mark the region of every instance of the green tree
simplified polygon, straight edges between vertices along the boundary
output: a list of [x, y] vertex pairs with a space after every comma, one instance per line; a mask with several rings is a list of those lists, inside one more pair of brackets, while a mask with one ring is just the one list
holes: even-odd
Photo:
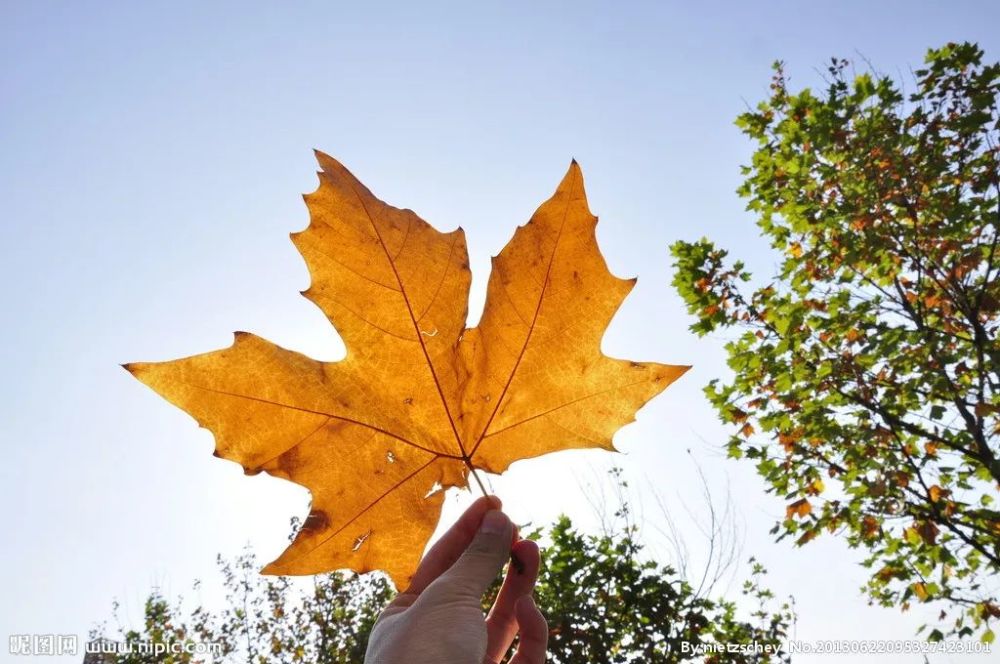
[[865, 589], [874, 603], [907, 607], [913, 602], [939, 602], [944, 611], [930, 638], [978, 633], [984, 641], [993, 640], [990, 621], [1000, 616], [997, 593], [1000, 564], [1000, 515], [995, 502], [1000, 484], [1000, 348], [996, 339], [1000, 319], [998, 165], [1000, 66], [983, 64], [983, 52], [968, 42], [930, 50], [908, 93], [888, 75], [855, 72], [847, 60], [832, 60], [823, 92], [790, 89], [782, 64], [777, 62], [768, 98], [738, 118], [737, 125], [757, 144], [739, 192], [779, 259], [777, 272], [769, 282], [753, 282], [744, 265], [707, 240], [674, 244], [675, 286], [697, 319], [691, 329], [700, 335], [731, 329], [737, 333], [726, 346], [732, 378], [712, 381], [705, 391], [722, 419], [737, 426], [728, 446], [731, 457], [751, 459], [771, 491], [787, 501], [786, 518], [771, 531], [802, 545], [828, 531], [867, 551], [865, 565], [872, 570]]
[[[790, 661], [780, 650], [794, 617], [787, 604], [780, 605], [762, 584], [764, 569], [755, 563], [742, 591], [751, 608], [742, 618], [736, 602], [702, 597], [673, 569], [645, 558], [636, 527], [628, 518], [617, 521], [621, 525], [601, 535], [584, 535], [564, 516], [546, 531], [533, 533], [545, 545], [536, 598], [551, 627], [549, 661], [558, 664], [613, 664], [639, 662], [769, 663]], [[221, 652], [218, 657], [185, 654], [156, 657], [135, 653], [92, 660], [104, 664], [195, 664], [199, 662], [362, 664], [371, 625], [392, 594], [384, 576], [337, 572], [313, 577], [311, 588], [285, 578], [260, 576], [258, 559], [249, 549], [231, 561], [219, 560], [227, 596], [227, 605], [215, 611], [199, 606], [187, 612], [182, 601], [171, 604], [154, 591], [146, 605], [143, 626], [139, 629], [117, 628], [116, 639], [133, 643], [182, 641], [220, 644]], [[716, 644], [756, 644], [774, 649], [768, 653], [699, 653], [695, 647]], [[499, 578], [483, 600], [486, 608], [499, 588]], [[109, 637], [106, 624], [93, 631], [92, 638]]]
[[[127, 628], [119, 622], [120, 606], [116, 600], [113, 604], [113, 617], [118, 625], [118, 639], [109, 638], [107, 623], [100, 623], [90, 633], [90, 639], [85, 651], [84, 664], [189, 664], [200, 660], [183, 647], [188, 646], [192, 652], [195, 644], [203, 640], [205, 633], [201, 612], [197, 609], [189, 618], [184, 615], [179, 604], [172, 604], [155, 589], [147, 598], [144, 604], [143, 621], [141, 628]], [[161, 651], [156, 648], [167, 644], [178, 644], [182, 647], [176, 652]]]

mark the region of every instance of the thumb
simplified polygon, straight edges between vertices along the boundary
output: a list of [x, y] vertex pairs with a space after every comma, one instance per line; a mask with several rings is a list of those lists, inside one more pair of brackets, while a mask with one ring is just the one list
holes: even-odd
[[498, 510], [491, 510], [485, 514], [478, 531], [467, 549], [445, 574], [438, 579], [441, 584], [451, 586], [465, 595], [480, 598], [507, 562], [511, 551], [513, 535], [513, 524], [505, 514]]

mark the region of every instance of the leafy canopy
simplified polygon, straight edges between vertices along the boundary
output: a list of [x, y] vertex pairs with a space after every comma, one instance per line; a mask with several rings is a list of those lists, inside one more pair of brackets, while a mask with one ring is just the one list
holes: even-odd
[[[532, 533], [546, 545], [535, 594], [537, 603], [549, 622], [550, 637], [547, 660], [555, 664], [604, 664], [704, 662], [760, 664], [790, 661], [781, 648], [796, 617], [788, 604], [780, 604], [763, 584], [764, 570], [757, 563], [741, 589], [745, 600], [754, 606], [753, 612], [739, 611], [735, 602], [700, 595], [676, 570], [650, 561], [638, 539], [636, 527], [625, 525], [600, 535], [586, 535], [564, 516], [542, 532]], [[194, 664], [205, 662], [256, 664], [362, 664], [372, 624], [392, 593], [383, 576], [340, 572], [318, 575], [306, 586], [287, 577], [263, 577], [257, 573], [258, 559], [249, 550], [233, 560], [219, 560], [226, 597], [225, 605], [216, 608], [170, 601], [157, 591], [148, 596], [143, 627], [112, 632], [100, 624], [90, 636], [129, 642], [211, 644], [221, 651], [215, 659], [184, 652], [153, 655], [137, 651], [93, 660], [106, 664]], [[716, 653], [710, 648], [723, 644], [747, 645], [768, 644], [769, 653], [738, 652]], [[490, 606], [500, 586], [499, 577], [484, 599], [484, 609]]]
[[477, 328], [465, 328], [470, 274], [463, 230], [440, 233], [410, 210], [394, 208], [379, 200], [335, 159], [318, 152], [321, 168], [319, 189], [305, 198], [312, 219], [308, 228], [292, 237], [308, 266], [313, 281], [304, 295], [322, 310], [344, 339], [348, 356], [340, 362], [320, 362], [241, 331], [230, 348], [169, 362], [128, 364], [126, 368], [141, 381], [187, 412], [216, 436], [216, 455], [240, 463], [249, 475], [262, 471], [303, 485], [312, 492], [312, 510], [292, 545], [263, 571], [272, 574], [309, 574], [340, 568], [387, 571], [398, 587], [406, 587], [439, 517], [446, 488], [466, 486], [477, 469], [499, 474], [515, 461], [569, 448], [611, 449], [614, 431], [633, 420], [635, 411], [685, 371], [685, 367], [613, 359], [601, 354], [600, 342], [607, 325], [636, 280], [617, 279], [608, 270], [595, 241], [596, 218], [588, 210], [581, 170], [574, 161], [552, 198], [543, 204], [493, 261], [484, 313]]
[[867, 551], [868, 591], [873, 602], [906, 607], [915, 602], [940, 602], [942, 624], [929, 637], [940, 640], [946, 631], [993, 640], [990, 620], [999, 617], [1000, 516], [995, 503], [1000, 485], [1000, 255], [998, 251], [1000, 135], [1000, 65], [983, 63], [981, 49], [965, 42], [930, 51], [909, 95], [887, 75], [854, 72], [847, 61], [833, 59], [824, 91], [792, 90], [779, 62], [768, 97], [736, 123], [757, 145], [740, 191], [781, 263], [773, 280], [752, 290], [745, 266], [709, 241], [675, 243], [676, 288], [698, 319], [691, 329], [702, 335], [725, 328], [743, 331], [726, 346], [732, 378], [714, 381], [705, 389], [721, 418], [739, 428], [728, 444], [731, 457], [752, 459], [771, 491], [787, 500], [786, 518], [772, 531], [803, 544], [828, 531]]

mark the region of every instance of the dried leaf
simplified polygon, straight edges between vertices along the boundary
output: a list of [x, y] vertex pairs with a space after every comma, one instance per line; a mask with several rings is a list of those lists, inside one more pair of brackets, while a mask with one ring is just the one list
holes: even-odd
[[811, 511], [812, 507], [808, 500], [803, 498], [796, 501], [786, 506], [786, 519], [790, 519], [795, 516], [804, 517], [808, 515]]
[[187, 412], [216, 436], [216, 455], [240, 463], [249, 475], [262, 471], [303, 485], [312, 492], [312, 510], [292, 545], [263, 572], [277, 574], [312, 574], [339, 568], [387, 571], [398, 587], [405, 587], [438, 520], [446, 487], [467, 487], [472, 469], [501, 474], [512, 462], [570, 448], [612, 449], [614, 431], [634, 420], [634, 412], [684, 372], [687, 367], [613, 359], [601, 354], [600, 343], [608, 323], [636, 281], [616, 278], [608, 270], [595, 240], [596, 219], [588, 209], [581, 172], [575, 161], [552, 198], [543, 204], [493, 261], [483, 318], [477, 328], [465, 329], [470, 272], [463, 230], [441, 234], [410, 210], [393, 208], [378, 199], [336, 160], [318, 152], [321, 169], [319, 190], [305, 197], [312, 223], [292, 238], [308, 265], [313, 282], [304, 294], [324, 312], [344, 340], [348, 355], [340, 362], [320, 362], [247, 333], [237, 333], [230, 348], [169, 362], [125, 365], [138, 379]]
[[928, 545], [934, 545], [940, 529], [931, 521], [920, 521], [915, 523], [915, 528], [921, 539]]

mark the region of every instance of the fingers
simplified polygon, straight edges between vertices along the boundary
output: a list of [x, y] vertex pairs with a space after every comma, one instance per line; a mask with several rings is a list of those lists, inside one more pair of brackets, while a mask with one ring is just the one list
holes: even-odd
[[543, 664], [546, 657], [548, 630], [546, 621], [535, 604], [531, 596], [527, 595], [518, 600], [515, 610], [516, 617], [519, 629], [520, 638], [517, 650], [509, 664]]
[[503, 584], [486, 621], [488, 637], [487, 652], [487, 661], [500, 661], [512, 642], [518, 628], [515, 610], [516, 605], [521, 598], [531, 594], [538, 574], [540, 559], [538, 546], [535, 542], [528, 540], [520, 540], [514, 546], [510, 554], [519, 560], [522, 566], [520, 572], [512, 562], [508, 567]]
[[481, 497], [473, 502], [452, 526], [435, 544], [424, 557], [404, 595], [418, 595], [432, 582], [451, 567], [461, 556], [475, 536], [487, 511], [501, 509], [501, 500], [495, 496]]
[[541, 664], [545, 662], [548, 638], [548, 627], [545, 619], [535, 604], [532, 596], [528, 595], [521, 598], [517, 603], [515, 611], [520, 633], [520, 639], [515, 656], [511, 659], [510, 664]]
[[450, 587], [449, 593], [457, 597], [474, 598], [478, 602], [488, 586], [495, 578], [509, 557], [511, 551], [514, 526], [508, 517], [500, 510], [490, 510], [484, 516], [479, 529], [465, 551], [451, 567], [434, 582], [435, 589], [440, 585]]

